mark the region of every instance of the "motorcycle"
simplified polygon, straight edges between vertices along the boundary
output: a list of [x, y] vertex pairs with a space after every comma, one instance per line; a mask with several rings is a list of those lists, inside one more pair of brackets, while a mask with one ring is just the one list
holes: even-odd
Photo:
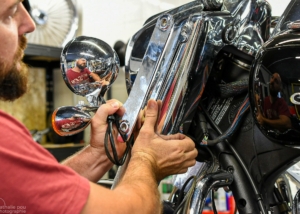
[[[105, 145], [107, 151], [110, 146], [113, 150], [113, 155], [107, 154], [109, 159], [119, 167], [112, 188], [119, 182], [126, 170], [126, 166], [130, 158], [130, 149], [133, 142], [133, 130], [140, 110], [144, 108], [149, 99], [162, 100], [162, 107], [158, 123], [158, 132], [162, 134], [184, 133], [194, 140], [198, 153], [197, 161], [202, 164], [187, 172], [184, 179], [174, 179], [174, 190], [164, 205], [164, 213], [202, 213], [206, 198], [211, 191], [221, 188], [232, 192], [238, 213], [242, 214], [273, 213], [300, 213], [300, 191], [296, 192], [294, 200], [291, 189], [291, 181], [299, 186], [299, 171], [296, 164], [300, 157], [299, 147], [300, 143], [300, 99], [299, 85], [300, 75], [298, 71], [300, 59], [300, 0], [292, 0], [281, 17], [277, 21], [272, 33], [270, 31], [273, 21], [271, 14], [271, 7], [266, 0], [197, 0], [150, 17], [139, 31], [127, 43], [125, 61], [126, 83], [129, 96], [124, 105], [126, 112], [121, 118], [110, 116]], [[118, 73], [120, 60], [117, 53], [106, 43], [95, 38], [81, 36], [72, 40], [64, 47], [61, 57], [62, 75], [68, 87], [75, 93], [86, 97], [89, 104], [80, 103], [76, 106], [61, 107], [53, 112], [53, 126], [59, 135], [70, 135], [81, 131], [90, 123], [91, 115], [104, 101], [104, 93], [110, 88]], [[105, 84], [89, 79], [84, 80], [83, 76], [77, 78], [78, 85], [73, 85], [68, 71], [76, 64], [78, 58], [85, 58], [89, 71], [103, 77], [109, 75], [109, 83]], [[117, 125], [120, 135], [128, 146], [125, 154], [120, 160], [114, 148], [114, 143], [111, 133], [113, 124]], [[270, 115], [276, 117], [277, 123], [266, 119]], [[274, 106], [266, 110], [267, 105]]]

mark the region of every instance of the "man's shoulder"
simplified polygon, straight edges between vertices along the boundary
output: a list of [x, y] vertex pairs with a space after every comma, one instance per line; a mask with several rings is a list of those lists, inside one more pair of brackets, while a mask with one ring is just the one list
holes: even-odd
[[5, 146], [6, 147], [13, 147], [15, 150], [15, 147], [19, 148], [20, 145], [25, 143], [28, 147], [28, 142], [33, 140], [32, 139], [31, 135], [28, 129], [19, 121], [15, 118], [8, 114], [0, 110], [0, 122], [1, 120], [0, 127], [0, 133], [1, 137], [0, 141], [1, 147]]
[[1, 110], [0, 111], [0, 122], [1, 120], [0, 127], [0, 133], [5, 135], [9, 133], [14, 133], [18, 132], [22, 133], [26, 135], [29, 135], [30, 133], [28, 129], [26, 128], [24, 124], [23, 124], [18, 120], [12, 116], [5, 112]]
[[83, 71], [83, 72], [87, 73], [91, 73], [91, 72], [88, 68], [84, 68]]
[[72, 68], [68, 68], [70, 69], [67, 69], [67, 72], [74, 72]]
[[278, 101], [282, 102], [286, 102], [284, 98], [278, 98]]
[[12, 116], [5, 112], [1, 110], [0, 111], [0, 119], [1, 123], [0, 125], [3, 125], [5, 127], [12, 126], [10, 125], [14, 126], [22, 128], [22, 129], [26, 127], [22, 124], [22, 123]]
[[284, 104], [285, 105], [286, 104], [287, 106], [287, 103], [285, 99], [280, 97], [277, 97], [275, 101], [277, 104]]

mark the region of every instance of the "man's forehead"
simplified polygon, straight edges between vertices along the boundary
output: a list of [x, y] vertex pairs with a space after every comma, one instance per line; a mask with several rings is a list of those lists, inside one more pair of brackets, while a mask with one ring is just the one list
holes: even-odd
[[280, 75], [278, 73], [274, 73], [272, 76], [273, 78], [281, 80], [280, 79]]
[[12, 7], [17, 4], [23, 2], [23, 0], [1, 0], [1, 8], [6, 9], [10, 7]]
[[23, 0], [1, 0], [1, 2], [0, 13], [4, 13], [6, 11], [10, 9], [16, 5], [21, 2], [23, 2]]
[[274, 73], [272, 76], [273, 81], [279, 84], [281, 84], [281, 78], [279, 74], [278, 73]]

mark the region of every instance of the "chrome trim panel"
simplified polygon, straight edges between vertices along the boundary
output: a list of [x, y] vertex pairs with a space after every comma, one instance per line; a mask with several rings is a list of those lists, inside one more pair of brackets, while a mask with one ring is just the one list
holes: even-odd
[[120, 124], [119, 129], [125, 139], [128, 140], [132, 132], [140, 110], [148, 95], [150, 90], [154, 87], [156, 82], [153, 82], [153, 78], [161, 73], [166, 71], [161, 69], [160, 63], [168, 62], [168, 60], [165, 47], [168, 43], [169, 36], [172, 34], [173, 30], [174, 21], [172, 16], [168, 14], [163, 14], [157, 21], [154, 31], [152, 35], [148, 46], [137, 75], [135, 81], [135, 83], [132, 88], [131, 94], [128, 98], [124, 104], [126, 111], [122, 118], [120, 120]]

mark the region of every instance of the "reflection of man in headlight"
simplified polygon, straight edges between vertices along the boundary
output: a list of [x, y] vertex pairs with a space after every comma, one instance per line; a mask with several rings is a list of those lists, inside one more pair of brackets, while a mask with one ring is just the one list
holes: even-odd
[[274, 73], [271, 77], [269, 85], [269, 89], [270, 95], [266, 97], [265, 98], [263, 104], [263, 113], [258, 107], [257, 119], [260, 125], [267, 125], [280, 131], [285, 131], [290, 128], [292, 127], [290, 118], [291, 116], [288, 106], [286, 102], [283, 98], [278, 98], [278, 94], [282, 89], [282, 82], [279, 74], [278, 73]]
[[95, 81], [99, 81], [101, 80], [99, 76], [96, 74], [90, 71], [87, 67], [87, 62], [85, 58], [80, 58], [76, 60], [76, 63], [74, 67], [69, 69], [67, 72], [67, 77], [72, 86], [74, 86], [80, 84], [89, 83], [91, 78]]
[[89, 122], [89, 119], [76, 115], [74, 115], [74, 116], [56, 121], [56, 126], [62, 131], [68, 132], [76, 129], [84, 125], [88, 122]]

